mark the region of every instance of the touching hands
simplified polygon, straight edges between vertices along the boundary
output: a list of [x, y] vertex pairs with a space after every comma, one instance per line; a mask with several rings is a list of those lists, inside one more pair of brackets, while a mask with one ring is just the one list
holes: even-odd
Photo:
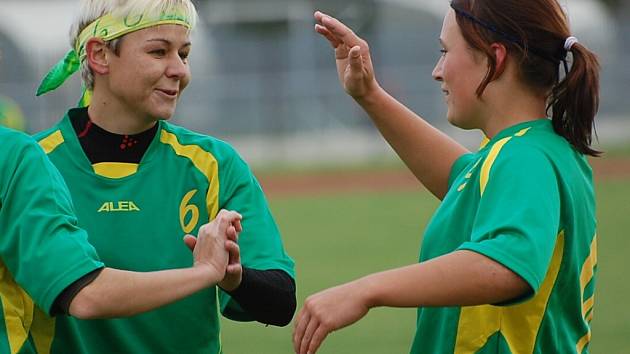
[[317, 22], [315, 26], [315, 31], [325, 37], [330, 43], [335, 50], [336, 61], [339, 78], [342, 85], [347, 93], [356, 99], [364, 99], [380, 88], [375, 78], [368, 43], [356, 35], [353, 31], [338, 20], [317, 10], [314, 15]]
[[293, 338], [294, 351], [298, 354], [315, 354], [322, 343], [329, 333], [355, 323], [366, 315], [370, 308], [369, 302], [365, 297], [359, 280], [325, 290], [310, 296], [306, 299], [303, 307], [296, 317]]
[[242, 277], [242, 267], [240, 263], [240, 249], [238, 245], [238, 235], [242, 230], [241, 221], [243, 216], [233, 211], [221, 210], [211, 222], [200, 227], [198, 237], [190, 235], [186, 235], [184, 239], [185, 244], [192, 250], [193, 254], [195, 267], [209, 266], [213, 272], [215, 272], [221, 280], [218, 285], [222, 288], [229, 291], [236, 289], [240, 284]]

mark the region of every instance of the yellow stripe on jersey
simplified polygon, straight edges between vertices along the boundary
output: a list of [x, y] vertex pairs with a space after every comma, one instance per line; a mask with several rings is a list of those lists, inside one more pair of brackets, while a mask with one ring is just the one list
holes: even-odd
[[532, 127], [529, 127], [521, 130], [515, 134], [514, 135], [514, 136], [519, 137], [521, 137], [525, 135], [531, 128]]
[[488, 137], [484, 135], [479, 147], [479, 150], [483, 149], [490, 141], [490, 139], [488, 139]]
[[3, 315], [11, 354], [19, 353], [27, 339], [33, 319], [33, 314], [34, 304], [32, 300], [21, 287], [19, 287], [2, 261], [0, 261], [0, 298], [2, 303]]
[[53, 151], [60, 145], [64, 142], [64, 139], [62, 134], [60, 130], [55, 131], [55, 132], [39, 141], [39, 144], [45, 152], [47, 154], [51, 153]]
[[586, 288], [593, 278], [595, 273], [595, 268], [597, 265], [597, 235], [595, 235], [591, 243], [589, 256], [588, 256], [583, 265], [580, 276], [580, 280], [582, 304], [582, 317], [589, 327], [586, 334], [581, 338], [578, 341], [576, 345], [576, 352], [581, 353], [590, 341], [592, 334], [589, 323], [591, 322], [593, 315], [594, 295], [585, 300], [584, 299], [584, 293]]
[[512, 353], [532, 353], [535, 347], [537, 335], [544, 316], [548, 301], [557, 278], [562, 261], [565, 239], [564, 232], [559, 232], [550, 265], [544, 280], [536, 295], [531, 299], [521, 304], [501, 307], [489, 305], [462, 307], [459, 320], [454, 354], [475, 353], [484, 347], [490, 337], [498, 332], [504, 337]]
[[209, 188], [206, 196], [207, 210], [209, 214], [210, 220], [214, 219], [218, 211], [219, 180], [218, 173], [218, 164], [214, 156], [197, 145], [183, 145], [179, 143], [176, 135], [163, 129], [160, 135], [160, 142], [171, 146], [177, 155], [185, 157], [191, 160], [194, 166], [207, 177], [209, 184]]
[[[484, 162], [481, 169], [480, 180], [480, 192], [482, 197], [489, 180], [490, 171], [499, 153], [506, 143], [512, 139], [512, 137], [506, 137], [496, 142], [492, 147], [489, 152], [487, 157]], [[528, 127], [514, 134], [514, 137], [521, 137], [525, 135], [532, 127]], [[483, 146], [487, 145], [487, 141]]]
[[576, 346], [576, 352], [579, 354], [581, 354], [588, 343], [590, 342], [592, 334], [590, 330], [589, 330], [586, 335], [585, 335], [581, 338], [579, 340]]
[[[590, 253], [588, 257], [584, 262], [580, 276], [580, 284], [582, 292], [583, 293], [587, 286], [589, 282], [593, 279], [594, 273], [595, 268], [597, 264], [597, 236], [595, 236], [591, 244], [590, 249]], [[583, 310], [583, 315], [587, 311]]]
[[37, 353], [42, 354], [47, 354], [51, 352], [53, 339], [55, 331], [55, 319], [49, 316], [38, 307], [35, 307], [33, 318], [33, 323], [30, 332], [34, 342]]
[[590, 297], [590, 298], [583, 302], [582, 310], [583, 316], [584, 317], [586, 316], [587, 312], [593, 308], [594, 304], [594, 295]]
[[138, 164], [132, 163], [105, 162], [104, 162], [102, 163], [97, 163], [92, 165], [94, 172], [98, 175], [105, 177], [114, 179], [118, 179], [130, 176], [136, 173], [138, 169]]
[[480, 192], [482, 197], [485, 190], [487, 184], [489, 180], [489, 176], [491, 168], [497, 158], [499, 153], [503, 147], [513, 137], [507, 137], [500, 140], [493, 145], [487, 157], [482, 165], [480, 177]]

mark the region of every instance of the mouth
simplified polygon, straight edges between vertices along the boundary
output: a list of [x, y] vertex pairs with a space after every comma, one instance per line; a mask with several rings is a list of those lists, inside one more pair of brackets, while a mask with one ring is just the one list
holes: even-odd
[[167, 97], [168, 98], [173, 99], [177, 98], [179, 92], [178, 90], [160, 89], [156, 89], [157, 92]]
[[442, 90], [441, 90], [445, 96], [449, 96], [450, 95], [450, 91], [446, 90], [447, 89], [442, 88]]

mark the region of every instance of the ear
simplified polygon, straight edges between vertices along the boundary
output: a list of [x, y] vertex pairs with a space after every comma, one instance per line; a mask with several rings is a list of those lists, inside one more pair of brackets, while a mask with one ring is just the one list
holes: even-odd
[[109, 49], [106, 44], [102, 39], [98, 38], [90, 38], [86, 44], [86, 51], [87, 55], [86, 59], [91, 70], [96, 74], [104, 75], [109, 73], [109, 63], [108, 61]]
[[494, 54], [496, 65], [495, 75], [494, 79], [498, 79], [503, 73], [506, 70], [508, 58], [508, 53], [507, 49], [504, 44], [498, 43], [491, 44], [491, 48]]

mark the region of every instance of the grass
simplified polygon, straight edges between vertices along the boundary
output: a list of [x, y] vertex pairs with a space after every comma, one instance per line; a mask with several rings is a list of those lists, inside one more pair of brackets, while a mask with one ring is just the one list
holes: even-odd
[[[282, 230], [286, 248], [296, 262], [298, 279], [298, 301], [300, 307], [305, 297], [317, 291], [373, 272], [416, 262], [423, 229], [438, 203], [426, 191], [409, 193], [390, 193], [350, 194], [303, 198], [295, 197], [272, 200], [271, 206]], [[630, 248], [630, 237], [626, 236], [630, 226], [630, 182], [602, 182], [597, 185], [599, 230], [599, 266], [598, 286], [591, 353], [625, 353], [630, 346], [630, 309], [624, 301], [630, 298], [630, 288], [625, 276], [627, 252]], [[363, 353], [407, 353], [415, 328], [415, 309], [376, 309], [355, 325], [330, 335], [322, 347], [319, 353]], [[238, 323], [224, 320], [223, 341], [226, 354], [271, 354], [292, 353], [291, 339], [292, 327], [282, 328], [266, 327], [256, 323]]]

